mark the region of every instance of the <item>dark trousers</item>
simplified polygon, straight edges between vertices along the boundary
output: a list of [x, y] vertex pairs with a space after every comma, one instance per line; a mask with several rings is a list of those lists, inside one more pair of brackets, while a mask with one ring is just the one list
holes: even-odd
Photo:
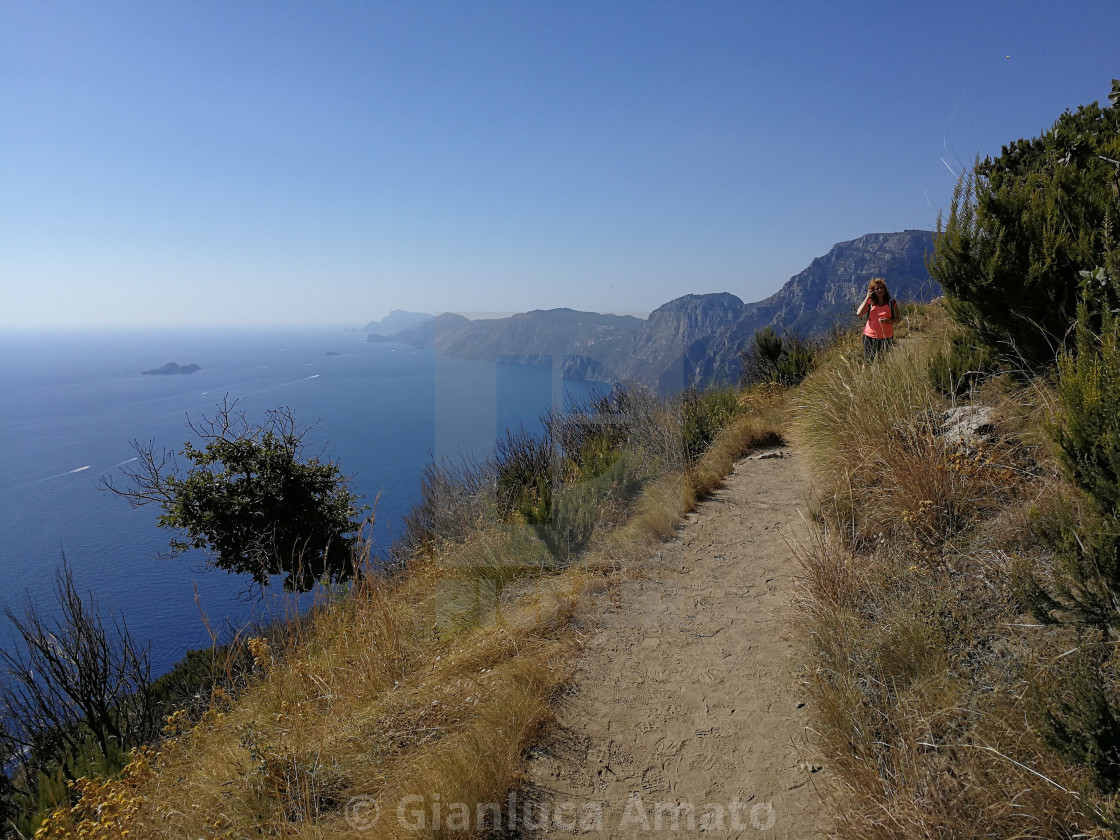
[[865, 355], [869, 359], [873, 359], [877, 357], [888, 349], [893, 345], [893, 338], [875, 338], [865, 335], [863, 337]]

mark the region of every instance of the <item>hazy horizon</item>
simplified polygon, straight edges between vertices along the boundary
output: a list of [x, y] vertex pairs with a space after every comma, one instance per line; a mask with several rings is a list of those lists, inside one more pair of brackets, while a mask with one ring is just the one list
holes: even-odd
[[[235, 331], [270, 332], [279, 330], [336, 331], [343, 333], [360, 333], [363, 327], [372, 322], [380, 321], [388, 312], [379, 317], [359, 319], [343, 322], [310, 322], [306, 321], [221, 323], [181, 322], [167, 324], [147, 323], [75, 325], [37, 324], [33, 325], [17, 324], [6, 324], [1, 327], [7, 336], [17, 335], [22, 333], [33, 334], [65, 332], [75, 334], [89, 333], [94, 334], [110, 333], [159, 334], [170, 332], [188, 332], [211, 331], [222, 333]], [[404, 310], [437, 317], [444, 314], [457, 314], [472, 320], [500, 319], [527, 312], [575, 308], [560, 306], [513, 311], [420, 312], [416, 310]], [[597, 310], [578, 310], [607, 315], [628, 316], [646, 320], [652, 310], [644, 312], [601, 312]]]

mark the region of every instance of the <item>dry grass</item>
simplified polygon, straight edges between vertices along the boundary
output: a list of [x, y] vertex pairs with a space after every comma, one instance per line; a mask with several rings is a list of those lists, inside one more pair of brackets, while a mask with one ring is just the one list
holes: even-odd
[[[654, 545], [670, 538], [699, 495], [708, 493], [749, 449], [777, 440], [781, 394], [747, 394], [745, 412], [721, 432], [689, 476], [670, 470], [648, 482], [640, 494], [576, 563], [559, 564], [533, 528], [517, 521], [485, 522], [447, 542], [428, 541], [410, 555], [405, 570], [389, 579], [366, 574], [347, 591], [316, 605], [310, 617], [289, 623], [287, 636], [249, 640], [256, 675], [240, 696], [217, 695], [203, 718], [193, 725], [176, 714], [166, 743], [137, 755], [120, 779], [82, 781], [77, 806], [55, 812], [39, 832], [41, 837], [217, 838], [257, 835], [299, 838], [484, 836], [493, 828], [494, 809], [519, 783], [524, 754], [551, 713], [552, 699], [568, 677], [596, 596], [639, 567]], [[672, 464], [680, 447], [659, 424], [674, 422], [676, 416], [653, 403], [642, 434], [655, 445], [649, 459]], [[381, 818], [370, 820], [376, 802]]]
[[1045, 385], [1022, 387], [1008, 381], [990, 382], [974, 396], [994, 406], [999, 436], [984, 443], [958, 443], [941, 434], [941, 417], [950, 404], [931, 386], [927, 361], [948, 333], [942, 313], [915, 314], [911, 337], [874, 365], [864, 363], [855, 352], [840, 352], [808, 380], [798, 396], [793, 435], [808, 452], [818, 491], [818, 531], [802, 551], [802, 634], [806, 647], [806, 669], [821, 746], [838, 779], [838, 838], [1053, 837], [1105, 837], [1094, 821], [1083, 774], [1054, 757], [1033, 729], [1029, 681], [1041, 664], [1060, 654], [1056, 637], [1045, 636], [1024, 617], [1012, 583], [1012, 568], [1028, 552], [1041, 561], [1045, 553], [1032, 534], [1032, 521], [1063, 492], [1044, 433], [1052, 404]]
[[934, 548], [997, 508], [1018, 491], [1018, 485], [1033, 480], [1037, 472], [1020, 437], [977, 443], [960, 441], [941, 433], [942, 419], [953, 404], [931, 385], [927, 359], [932, 340], [924, 336], [922, 341], [904, 342], [876, 364], [868, 364], [858, 355], [848, 355], [810, 377], [798, 395], [794, 437], [807, 449], [817, 486], [822, 488], [822, 505], [838, 516], [855, 547], [865, 549], [884, 540], [911, 542]]
[[[443, 583], [460, 573], [430, 559], [413, 574], [390, 584], [369, 577], [342, 601], [320, 609], [307, 634], [276, 655], [258, 642], [255, 651], [261, 669], [257, 682], [232, 704], [218, 703], [195, 728], [164, 745], [145, 771], [133, 769], [125, 798], [133, 805], [127, 825], [133, 837], [238, 837], [257, 832], [292, 837], [348, 836], [347, 803], [365, 795], [392, 804], [411, 794], [469, 803], [500, 801], [516, 780], [521, 755], [548, 713], [548, 698], [567, 675], [566, 664], [576, 647], [570, 630], [583, 578], [575, 574], [511, 608], [506, 618], [487, 621], [470, 626], [443, 611], [461, 606], [457, 600], [448, 608]], [[380, 821], [361, 836], [396, 836], [403, 831], [395, 818]], [[68, 821], [60, 817], [51, 836], [62, 836]], [[92, 820], [72, 828], [93, 830]]]

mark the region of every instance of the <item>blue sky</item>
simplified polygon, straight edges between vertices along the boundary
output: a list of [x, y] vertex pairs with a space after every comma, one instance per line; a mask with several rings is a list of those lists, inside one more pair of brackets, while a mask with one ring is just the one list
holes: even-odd
[[1120, 2], [1098, 2], [656, 2], [493, 2], [489, 0], [378, 2], [65, 2], [0, 0], [0, 327], [85, 327], [329, 323], [357, 326], [392, 310], [507, 312], [559, 306], [641, 314], [681, 294], [729, 291], [750, 302], [767, 296], [837, 242], [873, 232], [932, 227], [951, 197], [956, 171], [1018, 137], [1038, 135], [1066, 108], [1100, 100], [1120, 73]]

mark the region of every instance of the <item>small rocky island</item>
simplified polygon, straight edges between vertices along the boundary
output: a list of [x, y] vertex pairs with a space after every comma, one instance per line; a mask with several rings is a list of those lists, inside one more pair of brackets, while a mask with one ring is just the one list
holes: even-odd
[[175, 362], [169, 362], [161, 367], [154, 369], [142, 371], [141, 374], [146, 375], [163, 375], [192, 374], [201, 369], [199, 365], [192, 363], [185, 365], [180, 365]]

